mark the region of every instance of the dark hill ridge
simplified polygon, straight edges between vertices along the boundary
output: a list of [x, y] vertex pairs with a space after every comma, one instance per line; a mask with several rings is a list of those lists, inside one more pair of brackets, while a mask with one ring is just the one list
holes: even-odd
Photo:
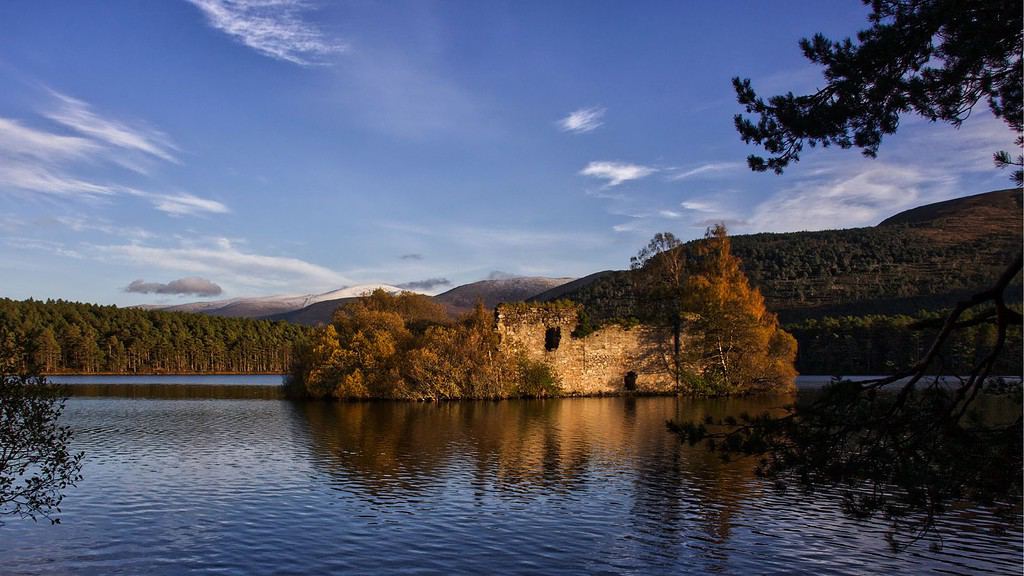
[[[502, 302], [516, 302], [523, 301], [547, 290], [569, 283], [573, 278], [519, 277], [480, 281], [460, 286], [438, 295], [433, 298], [444, 305], [450, 315], [454, 317], [472, 310], [478, 300], [483, 301], [484, 305], [491, 308]], [[305, 325], [315, 325], [329, 322], [334, 310], [338, 307], [356, 299], [354, 298], [344, 298], [318, 302], [297, 310], [266, 316], [270, 320], [283, 320]]]
[[913, 208], [897, 214], [882, 221], [878, 226], [909, 225], [933, 225], [939, 222], [946, 223], [949, 229], [964, 229], [976, 234], [990, 230], [994, 225], [997, 229], [1008, 220], [1020, 222], [1021, 211], [1024, 206], [1021, 189], [1006, 189], [997, 191], [963, 197]]
[[344, 298], [319, 302], [310, 305], [299, 309], [266, 316], [264, 319], [275, 321], [281, 320], [298, 324], [309, 326], [315, 326], [319, 324], [325, 324], [329, 322], [335, 310], [339, 307], [351, 302], [356, 301], [358, 297]]
[[[784, 322], [829, 315], [881, 313], [911, 313], [921, 309], [951, 306], [960, 298], [990, 285], [1022, 246], [1021, 190], [1012, 188], [914, 208], [896, 215], [874, 227], [806, 232], [741, 235], [732, 237], [733, 252], [742, 259], [744, 269], [753, 284], [760, 289], [770, 310], [776, 311]], [[595, 319], [635, 315], [630, 271], [603, 274], [587, 285], [578, 284], [573, 292], [539, 294], [538, 300], [569, 298], [583, 303]]]
[[448, 308], [451, 313], [457, 313], [471, 310], [479, 299], [486, 307], [492, 308], [503, 302], [515, 302], [524, 301], [541, 293], [572, 282], [574, 278], [521, 277], [511, 278], [484, 280], [460, 286], [433, 297]]

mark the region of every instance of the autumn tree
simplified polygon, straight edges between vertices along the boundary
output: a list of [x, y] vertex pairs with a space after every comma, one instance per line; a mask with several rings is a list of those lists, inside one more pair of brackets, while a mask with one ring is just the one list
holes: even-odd
[[[1006, 510], [1019, 514], [1022, 479], [1020, 387], [989, 380], [1005, 347], [1009, 326], [1022, 324], [1021, 314], [1006, 303], [1007, 289], [1021, 270], [1024, 259], [1017, 250], [1007, 255], [1008, 266], [991, 287], [962, 301], [936, 326], [937, 335], [914, 365], [880, 379], [860, 382], [837, 381], [813, 401], [803, 402], [784, 417], [754, 417], [736, 426], [726, 422], [675, 423], [670, 426], [687, 442], [702, 442], [726, 455], [741, 453], [759, 456], [761, 472], [781, 483], [794, 480], [807, 490], [819, 485], [837, 486], [843, 491], [845, 508], [860, 518], [882, 513], [897, 529], [910, 523], [912, 535], [932, 529], [936, 515], [960, 499], [983, 504], [1001, 503]], [[1024, 126], [1024, 94], [1022, 60], [1024, 49], [1024, 4], [1019, 0], [864, 0], [871, 9], [868, 26], [855, 39], [831, 40], [820, 34], [799, 43], [807, 59], [823, 68], [824, 86], [807, 95], [784, 94], [762, 99], [747, 79], [733, 79], [738, 101], [753, 118], [737, 115], [734, 122], [743, 141], [763, 146], [767, 156], [751, 155], [747, 161], [752, 170], [782, 172], [801, 157], [805, 146], [857, 148], [872, 158], [885, 136], [896, 132], [905, 114], [961, 126], [981, 101], [1010, 128], [1020, 148]], [[966, 375], [957, 375], [953, 388], [924, 376], [941, 364], [939, 354], [961, 329], [987, 323], [995, 327], [990, 347]], [[976, 400], [982, 395], [1009, 392], [1017, 412], [1008, 419], [987, 419], [978, 412]], [[1016, 166], [1012, 179], [1021, 186], [1023, 158], [998, 151], [994, 158], [997, 166]]]
[[433, 400], [553, 396], [561, 392], [557, 381], [549, 367], [516, 356], [501, 348], [492, 312], [479, 303], [472, 312], [455, 322], [448, 319], [443, 308], [428, 297], [410, 293], [393, 295], [380, 290], [340, 307], [335, 313], [332, 323], [315, 331], [310, 338], [294, 347], [292, 371], [287, 381], [288, 390], [294, 395], [321, 398], [380, 398]]
[[698, 376], [692, 384], [700, 394], [731, 394], [791, 384], [796, 374], [793, 365], [796, 352], [796, 341], [778, 326], [777, 318], [767, 310], [760, 292], [750, 286], [737, 258], [730, 251], [730, 243], [725, 226], [720, 224], [708, 229], [704, 241], [696, 244], [682, 293], [683, 309], [687, 311], [690, 355], [696, 362]]
[[725, 395], [790, 385], [794, 376], [795, 340], [779, 328], [775, 315], [767, 311], [760, 291], [751, 287], [741, 268], [739, 259], [732, 254], [726, 228], [722, 224], [709, 229], [704, 240], [685, 247], [671, 233], [659, 233], [632, 260], [637, 286], [637, 296], [644, 319], [672, 326], [674, 365], [678, 388], [697, 395]]

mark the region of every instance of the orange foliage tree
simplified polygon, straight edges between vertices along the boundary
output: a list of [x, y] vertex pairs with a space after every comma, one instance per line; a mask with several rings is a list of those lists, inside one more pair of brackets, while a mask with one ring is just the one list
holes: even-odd
[[700, 394], [729, 394], [767, 389], [791, 384], [796, 374], [794, 363], [796, 352], [796, 340], [779, 327], [776, 316], [767, 310], [759, 290], [750, 286], [737, 257], [731, 254], [730, 243], [725, 226], [720, 224], [708, 229], [704, 241], [696, 243], [691, 260], [691, 270], [684, 287], [684, 302], [690, 339], [690, 357], [696, 360], [697, 377], [692, 383]]
[[492, 313], [479, 304], [472, 313], [456, 322], [449, 321], [443, 307], [426, 296], [410, 293], [394, 295], [379, 290], [337, 309], [330, 324], [316, 330], [310, 339], [296, 347], [288, 388], [296, 395], [323, 398], [359, 399], [364, 398], [427, 399], [532, 397], [557, 395], [560, 391], [557, 382], [549, 368], [509, 354], [500, 348]]
[[[677, 378], [686, 393], [697, 395], [715, 395], [736, 394], [790, 386], [795, 376], [796, 340], [779, 327], [776, 316], [766, 310], [763, 298], [756, 288], [751, 287], [740, 266], [740, 260], [732, 254], [726, 228], [722, 224], [708, 229], [704, 240], [684, 246], [667, 233], [659, 234], [633, 260], [633, 268], [639, 271], [641, 308], [654, 318], [674, 327]], [[684, 337], [680, 347], [680, 331]]]

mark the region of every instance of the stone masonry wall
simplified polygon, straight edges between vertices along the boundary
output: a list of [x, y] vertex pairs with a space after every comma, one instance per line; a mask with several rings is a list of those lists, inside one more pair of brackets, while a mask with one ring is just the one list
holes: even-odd
[[[578, 323], [579, 306], [565, 303], [499, 305], [496, 310], [497, 328], [502, 346], [511, 352], [524, 353], [528, 358], [548, 364], [558, 376], [566, 394], [577, 395], [608, 393], [620, 393], [626, 390], [630, 373], [635, 374], [635, 390], [642, 392], [671, 392], [676, 384], [670, 368], [672, 364], [672, 338], [670, 330], [647, 326], [624, 327], [615, 325], [604, 327], [582, 338], [575, 338], [571, 335]], [[549, 349], [556, 339], [557, 347]]]

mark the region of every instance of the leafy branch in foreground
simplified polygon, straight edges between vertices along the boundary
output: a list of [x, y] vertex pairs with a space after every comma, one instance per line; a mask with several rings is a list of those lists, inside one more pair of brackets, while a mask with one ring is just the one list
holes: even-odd
[[[857, 39], [831, 40], [820, 34], [799, 41], [806, 59], [823, 67], [825, 85], [813, 93], [799, 96], [790, 93], [763, 98], [756, 93], [749, 79], [732, 79], [738, 101], [754, 119], [738, 115], [733, 119], [743, 142], [761, 145], [769, 156], [750, 155], [747, 162], [753, 170], [782, 173], [790, 163], [798, 161], [805, 146], [859, 147], [867, 157], [874, 157], [884, 136], [897, 132], [903, 114], [914, 113], [932, 121], [943, 121], [958, 127], [969, 117], [975, 105], [984, 100], [995, 117], [1001, 119], [1020, 137], [1024, 123], [1022, 91], [1023, 10], [1021, 0], [862, 0], [871, 7], [870, 27], [857, 33]], [[995, 155], [997, 166], [1016, 165], [1012, 179], [1020, 185], [1024, 175], [1006, 152]]]
[[59, 524], [60, 505], [66, 489], [75, 485], [81, 479], [82, 453], [75, 453], [70, 450], [71, 429], [58, 423], [65, 405], [60, 389], [41, 376], [15, 373], [14, 367], [17, 361], [16, 347], [10, 338], [4, 338], [0, 343], [0, 517], [9, 515], [36, 520], [39, 516]]
[[[857, 517], [883, 516], [894, 524], [890, 539], [895, 548], [909, 543], [897, 541], [897, 535], [910, 529], [910, 543], [934, 528], [935, 518], [953, 504], [964, 501], [993, 506], [1008, 514], [1019, 514], [1022, 497], [1022, 447], [1021, 388], [991, 377], [991, 368], [1004, 349], [1008, 327], [1021, 324], [1021, 315], [1005, 305], [1005, 289], [1023, 267], [1020, 255], [991, 288], [959, 304], [948, 317], [928, 352], [913, 367], [887, 377], [859, 382], [836, 380], [811, 400], [787, 408], [784, 415], [765, 414], [718, 421], [670, 423], [668, 428], [689, 444], [702, 443], [726, 458], [745, 455], [759, 457], [758, 473], [784, 487], [793, 483], [808, 491], [825, 485], [842, 489], [844, 510]], [[996, 325], [997, 340], [969, 374], [946, 379], [924, 377], [932, 365], [941, 361], [940, 350], [953, 332], [967, 324], [990, 321]], [[980, 411], [981, 399], [993, 395], [1011, 396], [1014, 409], [1004, 416]], [[961, 320], [968, 311], [991, 306], [992, 311]]]

